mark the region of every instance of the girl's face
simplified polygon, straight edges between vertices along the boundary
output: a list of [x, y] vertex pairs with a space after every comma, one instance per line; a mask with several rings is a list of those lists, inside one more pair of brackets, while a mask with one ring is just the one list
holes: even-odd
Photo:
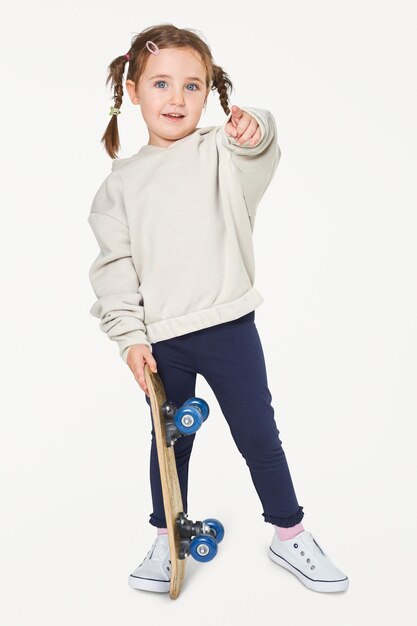
[[[134, 81], [126, 80], [126, 87], [132, 102], [140, 105], [142, 115], [149, 130], [149, 144], [167, 148], [173, 142], [186, 136], [194, 131], [201, 116], [210, 88], [206, 88], [206, 71], [197, 53], [189, 48], [166, 48], [160, 50], [160, 55], [150, 54], [136, 91]], [[184, 117], [178, 118], [169, 118], [167, 113], [179, 113]]]

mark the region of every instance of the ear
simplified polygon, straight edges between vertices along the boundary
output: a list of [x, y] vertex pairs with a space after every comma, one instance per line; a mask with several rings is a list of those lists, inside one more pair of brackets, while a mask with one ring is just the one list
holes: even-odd
[[133, 104], [140, 104], [140, 101], [134, 81], [133, 81], [129, 79], [127, 80], [126, 81], [126, 89], [128, 92], [130, 99]]

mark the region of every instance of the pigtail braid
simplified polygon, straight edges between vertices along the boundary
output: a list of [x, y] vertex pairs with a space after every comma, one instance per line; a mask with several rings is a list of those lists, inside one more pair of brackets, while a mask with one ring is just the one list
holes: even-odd
[[122, 55], [113, 60], [108, 67], [108, 75], [106, 81], [106, 86], [110, 83], [113, 90], [114, 105], [110, 109], [111, 118], [101, 139], [104, 145], [106, 150], [111, 158], [115, 159], [120, 148], [120, 142], [118, 128], [117, 117], [120, 112], [124, 92], [123, 89], [123, 77], [125, 65], [127, 61], [126, 55]]
[[232, 92], [233, 86], [230, 78], [224, 70], [220, 66], [213, 64], [213, 78], [211, 90], [218, 90], [221, 105], [226, 114], [229, 115], [230, 111], [229, 104], [228, 91]]

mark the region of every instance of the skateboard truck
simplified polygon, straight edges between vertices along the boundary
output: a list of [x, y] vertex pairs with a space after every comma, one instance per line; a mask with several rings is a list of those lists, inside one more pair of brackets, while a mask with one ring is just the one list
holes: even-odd
[[173, 402], [165, 400], [161, 407], [165, 422], [166, 438], [166, 446], [171, 448], [177, 439], [185, 435], [189, 435], [196, 432], [207, 418], [209, 414], [209, 409], [208, 405], [202, 398], [192, 397], [185, 402], [181, 407], [177, 408]]
[[180, 540], [179, 559], [184, 559], [191, 554], [195, 560], [208, 562], [213, 559], [217, 553], [217, 546], [223, 538], [224, 534], [224, 527], [218, 519], [211, 518], [201, 521], [194, 522], [189, 520], [186, 513], [180, 512], [176, 518], [175, 522]]
[[171, 447], [175, 442], [179, 438], [183, 435], [179, 432], [175, 425], [174, 420], [174, 416], [177, 410], [177, 408], [175, 404], [169, 401], [165, 401], [162, 406], [162, 412], [164, 416], [165, 420], [166, 436], [166, 443], [167, 447]]

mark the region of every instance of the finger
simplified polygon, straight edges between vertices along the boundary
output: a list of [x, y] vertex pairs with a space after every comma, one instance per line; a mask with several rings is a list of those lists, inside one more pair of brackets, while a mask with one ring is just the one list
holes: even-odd
[[232, 116], [231, 118], [237, 125], [242, 116], [243, 116], [244, 112], [240, 107], [236, 105], [232, 105], [231, 110]]
[[[251, 120], [249, 124], [243, 132], [238, 136], [237, 140], [240, 145], [244, 144], [247, 141], [253, 137], [259, 126], [256, 120], [251, 115]], [[238, 130], [239, 132], [239, 127]]]
[[[238, 123], [236, 128], [237, 130], [237, 136], [234, 138], [237, 140], [239, 139], [246, 133], [251, 129], [251, 133], [250, 137], [256, 130], [257, 123], [254, 117], [247, 112], [243, 110], [243, 114]], [[244, 141], [246, 141], [248, 137], [246, 134]]]
[[226, 124], [225, 129], [226, 133], [230, 136], [235, 137], [237, 136], [237, 132], [236, 128], [233, 124], [231, 120], [228, 120], [230, 121]]
[[137, 368], [139, 369], [135, 369], [134, 374], [135, 379], [138, 383], [142, 390], [145, 390], [147, 386], [144, 374], [143, 368]]
[[245, 112], [236, 105], [232, 105], [231, 110], [231, 117], [229, 121], [225, 127], [226, 133], [233, 137], [236, 137], [238, 133], [236, 130], [240, 120], [244, 113]]
[[247, 129], [252, 118], [252, 117], [248, 112], [244, 111], [238, 107], [236, 107], [239, 111], [238, 115], [232, 115], [231, 121], [236, 131], [235, 136], [234, 134], [235, 139], [239, 138]]
[[152, 357], [148, 357], [146, 360], [151, 370], [155, 373], [157, 372], [157, 365], [156, 360]]
[[259, 126], [257, 130], [255, 133], [249, 143], [250, 146], [254, 146], [255, 145], [260, 141], [261, 137], [261, 129]]
[[247, 129], [249, 125], [249, 121], [244, 119], [237, 124], [237, 126], [233, 126], [233, 124], [229, 127], [230, 131], [230, 135], [237, 141]]

